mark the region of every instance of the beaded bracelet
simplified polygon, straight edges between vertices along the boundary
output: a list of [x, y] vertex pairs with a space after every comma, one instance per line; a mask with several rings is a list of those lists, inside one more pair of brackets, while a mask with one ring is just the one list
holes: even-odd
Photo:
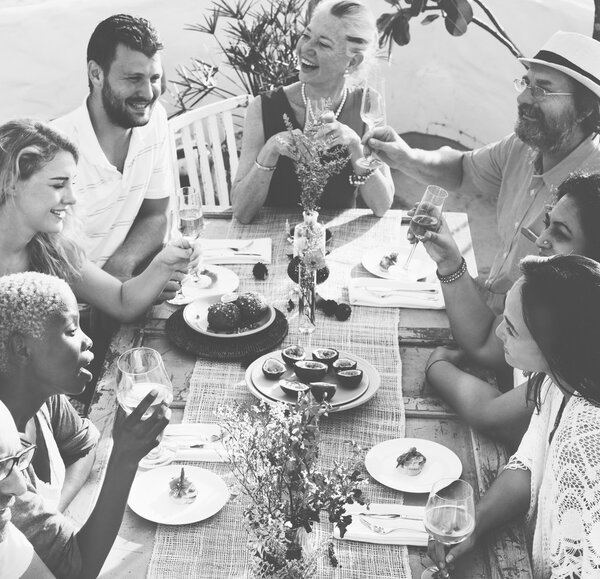
[[376, 170], [371, 168], [366, 171], [368, 172], [361, 174], [357, 174], [353, 171], [348, 177], [349, 183], [353, 186], [359, 186], [364, 185], [369, 178]]
[[255, 162], [255, 165], [259, 170], [267, 172], [271, 172], [275, 171], [276, 167], [277, 166], [266, 166], [259, 163], [257, 158], [256, 158], [254, 164]]
[[454, 272], [448, 275], [441, 275], [437, 270], [436, 273], [437, 277], [441, 283], [445, 283], [446, 284], [451, 283], [457, 280], [465, 274], [467, 270], [467, 265], [465, 260], [463, 256], [460, 267]]

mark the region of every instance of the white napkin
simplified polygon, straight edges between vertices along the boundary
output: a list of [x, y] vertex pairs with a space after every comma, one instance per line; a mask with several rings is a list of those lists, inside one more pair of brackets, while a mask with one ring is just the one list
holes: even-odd
[[218, 425], [213, 423], [187, 423], [183, 424], [168, 424], [164, 431], [164, 442], [177, 448], [174, 460], [208, 462], [227, 462], [228, 458], [225, 449], [221, 440], [213, 442], [207, 442], [202, 448], [189, 448], [190, 445], [201, 443], [209, 440], [212, 435], [221, 435], [221, 431]]
[[[202, 261], [207, 264], [253, 264], [259, 261], [270, 264], [272, 257], [272, 242], [271, 238], [261, 238], [253, 240], [241, 239], [202, 239]], [[239, 252], [230, 248], [239, 248]]]
[[[371, 503], [368, 509], [360, 504], [346, 505], [346, 513], [353, 515], [352, 522], [348, 527], [343, 539], [352, 541], [396, 545], [427, 546], [428, 536], [422, 521], [424, 514], [425, 507], [419, 506], [409, 506], [393, 504], [381, 504]], [[369, 513], [395, 513], [418, 517], [421, 520], [395, 519], [387, 519], [366, 517], [370, 523], [389, 528], [401, 527], [401, 529], [387, 534], [380, 534], [376, 533], [363, 524], [358, 516], [360, 512]], [[334, 530], [334, 537], [340, 539], [339, 530], [336, 526]]]
[[418, 309], [445, 309], [445, 303], [439, 283], [427, 282], [414, 282], [376, 278], [358, 277], [351, 279], [348, 287], [349, 299], [351, 304], [375, 307], [398, 307]]

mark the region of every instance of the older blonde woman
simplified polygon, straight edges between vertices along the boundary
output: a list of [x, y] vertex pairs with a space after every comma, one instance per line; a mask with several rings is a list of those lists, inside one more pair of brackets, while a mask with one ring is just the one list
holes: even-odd
[[8, 122], [0, 127], [0, 275], [32, 270], [55, 275], [67, 279], [79, 300], [87, 302], [118, 320], [129, 321], [144, 313], [159, 295], [175, 272], [185, 273], [193, 263], [193, 249], [185, 246], [185, 242], [166, 246], [152, 261], [142, 274], [123, 283], [87, 260], [77, 244], [62, 231], [70, 218], [71, 207], [76, 202], [71, 185], [75, 174], [78, 157], [77, 149], [67, 138], [41, 122], [26, 119]]
[[300, 187], [294, 172], [289, 133], [284, 125], [283, 115], [287, 114], [295, 131], [300, 131], [314, 120], [310, 100], [320, 98], [328, 98], [332, 104], [332, 112], [321, 132], [330, 147], [342, 146], [348, 148], [350, 160], [342, 172], [332, 177], [325, 188], [321, 203], [322, 208], [346, 208], [355, 206], [358, 193], [375, 215], [382, 216], [389, 208], [393, 200], [394, 190], [388, 167], [384, 166], [370, 174], [355, 163], [363, 154], [360, 138], [367, 130], [360, 117], [361, 89], [350, 89], [348, 79], [359, 74], [368, 65], [375, 48], [377, 35], [374, 16], [360, 0], [326, 0], [318, 4], [307, 27], [299, 40], [296, 51], [299, 63], [299, 82], [272, 91], [256, 98], [250, 105], [247, 112], [240, 162], [231, 193], [234, 215], [244, 223], [250, 222], [262, 206], [296, 207], [300, 198]]

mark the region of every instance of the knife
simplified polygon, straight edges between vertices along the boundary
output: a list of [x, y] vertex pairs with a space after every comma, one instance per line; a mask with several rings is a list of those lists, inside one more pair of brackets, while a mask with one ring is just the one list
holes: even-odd
[[423, 521], [423, 516], [417, 516], [404, 514], [394, 513], [379, 513], [361, 512], [357, 515], [362, 516], [383, 519], [402, 519], [419, 521]]
[[357, 288], [364, 289], [371, 292], [380, 293], [399, 293], [410, 292], [427, 293], [431, 293], [436, 294], [439, 290], [436, 288], [412, 288], [400, 287], [398, 288], [383, 286], [356, 286]]

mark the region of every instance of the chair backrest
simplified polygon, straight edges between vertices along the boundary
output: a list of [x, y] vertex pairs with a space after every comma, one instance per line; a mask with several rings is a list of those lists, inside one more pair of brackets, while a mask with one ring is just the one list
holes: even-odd
[[[236, 134], [241, 132], [246, 109], [251, 99], [251, 95], [241, 95], [192, 110], [169, 120], [169, 129], [171, 141], [172, 166], [176, 188], [186, 185], [194, 186], [201, 193], [204, 206], [230, 206], [229, 189], [238, 167], [238, 157]], [[183, 160], [181, 166], [178, 158], [183, 151]]]

